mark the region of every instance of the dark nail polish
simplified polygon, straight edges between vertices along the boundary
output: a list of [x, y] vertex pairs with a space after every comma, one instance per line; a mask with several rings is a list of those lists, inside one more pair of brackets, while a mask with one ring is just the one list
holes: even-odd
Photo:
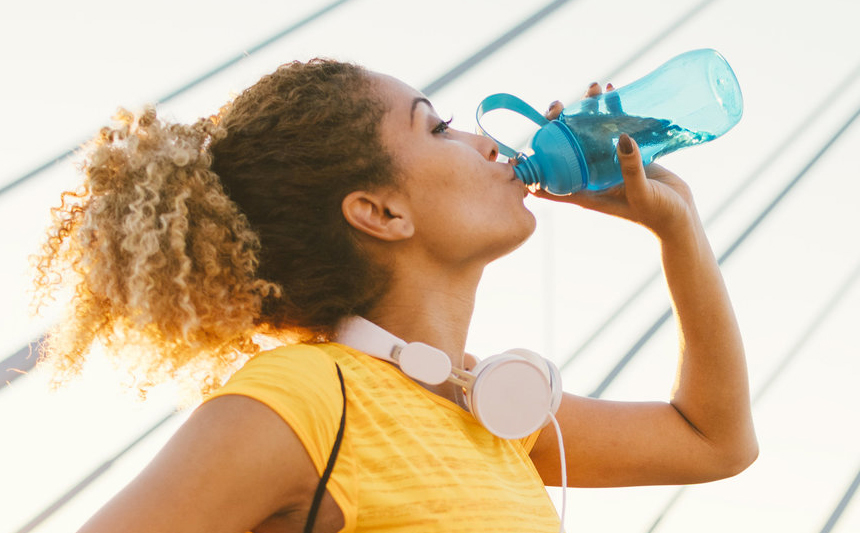
[[630, 137], [626, 134], [622, 134], [619, 139], [618, 145], [622, 154], [628, 155], [632, 154], [634, 150], [632, 142]]

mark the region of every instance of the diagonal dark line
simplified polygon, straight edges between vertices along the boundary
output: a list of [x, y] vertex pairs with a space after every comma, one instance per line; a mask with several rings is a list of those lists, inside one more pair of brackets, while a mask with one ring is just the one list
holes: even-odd
[[555, 0], [515, 26], [459, 64], [426, 86], [422, 91], [425, 95], [429, 96], [443, 88], [463, 74], [494, 53], [506, 44], [513, 40], [571, 0]]
[[112, 467], [116, 461], [141, 442], [156, 430], [176, 415], [176, 411], [171, 411], [124, 448], [112, 457], [103, 463], [53, 503], [22, 527], [15, 532], [18, 533], [28, 533], [34, 530], [44, 521], [90, 485], [104, 473]]
[[0, 362], [0, 390], [19, 377], [25, 374], [34, 367], [38, 359], [38, 347], [44, 339], [44, 336], [38, 340], [30, 343]]
[[[752, 399], [752, 405], [757, 404], [816, 333], [849, 292], [851, 288], [860, 278], [860, 261], [831, 295], [829, 299], [805, 329], [766, 380], [759, 387]], [[836, 507], [822, 533], [829, 532], [844, 510], [856, 491], [860, 472], [858, 472], [858, 477], [850, 487], [840, 502]], [[673, 496], [666, 504], [647, 532], [654, 533], [660, 524], [690, 486], [685, 486], [678, 489]]]
[[834, 292], [818, 314], [798, 338], [792, 347], [780, 361], [779, 365], [774, 369], [765, 381], [759, 388], [753, 399], [753, 403], [758, 402], [769, 390], [772, 385], [787, 368], [838, 306], [854, 284], [860, 279], [860, 261]]
[[0, 196], [1, 196], [14, 189], [25, 182], [49, 169], [55, 165], [60, 163], [73, 156], [77, 149], [78, 148], [71, 148], [54, 157], [48, 161], [14, 180], [0, 187]]
[[860, 471], [859, 469], [854, 479], [847, 489], [840, 501], [835, 508], [830, 517], [822, 529], [820, 533], [830, 533], [840, 518], [850, 502], [857, 492], [860, 487]]
[[161, 98], [156, 101], [159, 103], [164, 103], [182, 94], [192, 88], [235, 65], [247, 57], [271, 45], [290, 34], [323, 16], [333, 10], [348, 2], [350, 0], [338, 0], [327, 5], [304, 18], [294, 23], [239, 54], [236, 55], [218, 66], [187, 83]]
[[[753, 171], [747, 174], [732, 191], [708, 217], [703, 223], [708, 227], [717, 221], [751, 185], [762, 177], [767, 169], [776, 158], [791, 145], [799, 140], [810, 125], [830, 107], [839, 95], [860, 76], [860, 62], [851, 72], [838, 83], [834, 87], [830, 94], [826, 95], [810, 113], [798, 122], [798, 126], [777, 143], [774, 149], [765, 156]], [[577, 348], [559, 367], [562, 371], [583, 353], [617, 319], [641, 296], [650, 285], [660, 277], [661, 269], [657, 268], [609, 315], [601, 323]]]
[[[860, 115], [860, 106], [808, 162], [804, 166], [798, 173], [774, 198], [718, 258], [718, 262], [721, 266], [760, 225], [797, 184], [805, 177], [810, 170], [854, 122]], [[666, 310], [645, 332], [629, 351], [620, 359], [609, 373], [593, 392], [588, 396], [599, 398], [614, 380], [629, 363], [647, 342], [672, 315], [671, 310]]]
[[672, 312], [670, 308], [664, 312], [640, 337], [609, 372], [598, 386], [589, 396], [593, 398], [600, 398], [609, 386], [615, 380], [631, 361], [647, 343], [672, 316]]
[[[155, 101], [158, 103], [165, 103], [238, 63], [245, 58], [255, 53], [319, 18], [350, 0], [337, 0], [265, 39], [259, 43], [236, 55], [210, 70]], [[8, 192], [32, 178], [73, 156], [82, 143], [78, 143], [75, 147], [70, 148], [16, 179], [0, 187], [0, 196]]]
[[676, 19], [661, 32], [644, 45], [637, 48], [637, 52], [628, 57], [625, 61], [618, 65], [601, 79], [607, 80], [611, 80], [644, 56], [651, 50], [677, 30], [688, 22], [716, 0], [704, 0]]
[[801, 170], [777, 195], [771, 202], [747, 228], [723, 253], [719, 258], [720, 264], [732, 254], [764, 220], [798, 183], [805, 177], [808, 172], [854, 122], [860, 115], [860, 106], [849, 118]]
[[654, 533], [667, 515], [669, 510], [678, 502], [683, 494], [689, 489], [690, 485], [686, 485], [678, 488], [673, 496], [667, 503], [662, 512], [660, 513], [646, 533]]

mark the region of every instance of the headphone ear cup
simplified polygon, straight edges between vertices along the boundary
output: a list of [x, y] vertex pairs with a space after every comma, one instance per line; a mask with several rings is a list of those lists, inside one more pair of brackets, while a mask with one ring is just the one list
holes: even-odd
[[512, 348], [502, 353], [507, 354], [511, 354], [519, 356], [529, 361], [544, 372], [547, 380], [551, 379], [550, 372], [545, 360], [542, 356], [535, 352], [524, 348]]
[[560, 371], [553, 361], [547, 359], [543, 359], [549, 369], [551, 378], [550, 380], [552, 392], [551, 412], [554, 416], [559, 409], [563, 396], [564, 391], [563, 390]]
[[488, 430], [495, 435], [506, 439], [515, 439], [524, 438], [544, 426], [548, 422], [547, 414], [553, 403], [552, 379], [550, 370], [541, 357], [536, 365], [534, 358], [507, 352], [490, 357], [480, 362], [473, 372], [475, 380], [467, 395], [470, 410], [477, 420]]
[[[558, 368], [553, 361], [545, 358], [533, 351], [523, 348], [514, 348], [506, 351], [506, 353], [518, 355], [528, 360], [543, 370], [552, 390], [552, 398], [550, 408], [550, 412], [554, 415], [557, 411], [560, 405], [563, 394], [563, 390], [560, 372]], [[550, 419], [547, 418], [547, 424]]]

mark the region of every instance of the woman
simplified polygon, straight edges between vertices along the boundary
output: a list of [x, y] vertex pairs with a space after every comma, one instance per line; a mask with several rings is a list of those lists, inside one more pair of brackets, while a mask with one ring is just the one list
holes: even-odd
[[[554, 531], [559, 523], [543, 485], [560, 485], [560, 451], [551, 429], [515, 441], [494, 437], [465, 410], [462, 386], [419, 384], [388, 363], [331, 340], [342, 320], [358, 314], [407, 342], [419, 341], [443, 351], [457, 370], [472, 364], [463, 351], [477, 287], [485, 265], [519, 246], [534, 230], [535, 220], [522, 201], [528, 193], [508, 164], [497, 162], [497, 147], [490, 139], [452, 130], [420, 93], [397, 80], [348, 64], [316, 60], [286, 65], [261, 80], [215, 116], [191, 126], [162, 124], [151, 109], [137, 120], [127, 113], [95, 140], [83, 165], [87, 188], [58, 209], [40, 264], [40, 286], [49, 289], [64, 264], [77, 282], [71, 317], [54, 335], [49, 355], [65, 374], [76, 371], [90, 342], [99, 339], [142, 376], [142, 387], [168, 376], [188, 376], [208, 397], [146, 469], [83, 527], [85, 531], [301, 531], [313, 516], [313, 531]], [[625, 134], [617, 146], [625, 183], [609, 192], [556, 197], [537, 191], [534, 195], [618, 216], [647, 227], [658, 237], [681, 337], [678, 381], [669, 403], [620, 403], [564, 395], [556, 415], [563, 434], [569, 485], [594, 487], [703, 482], [737, 474], [753, 461], [758, 451], [751, 419], [743, 348], [731, 306], [688, 188], [680, 179], [656, 165], [643, 169], [636, 144]], [[261, 331], [279, 338], [285, 346], [260, 354], [251, 336]], [[235, 367], [241, 353], [257, 353], [219, 389], [223, 375]], [[323, 485], [321, 478], [332, 455], [335, 465]], [[324, 495], [318, 508], [312, 504], [318, 486]], [[601, 93], [594, 83], [586, 96]]]

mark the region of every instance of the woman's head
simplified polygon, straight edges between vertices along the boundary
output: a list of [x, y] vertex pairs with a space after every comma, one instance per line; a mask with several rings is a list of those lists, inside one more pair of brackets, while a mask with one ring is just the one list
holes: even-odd
[[[534, 230], [535, 218], [524, 206], [523, 199], [528, 190], [516, 177], [510, 164], [497, 162], [498, 146], [490, 138], [453, 129], [440, 116], [423, 94], [401, 81], [389, 76], [372, 73], [371, 78], [387, 111], [381, 126], [380, 135], [385, 151], [391, 155], [396, 186], [380, 196], [376, 211], [399, 217], [396, 222], [407, 227], [408, 245], [400, 247], [402, 256], [414, 265], [431, 263], [454, 273], [465, 270], [480, 272], [485, 264], [519, 246]], [[344, 212], [352, 225], [363, 228], [361, 220], [351, 214], [345, 204]], [[395, 231], [391, 238], [405, 235]]]
[[241, 94], [216, 116], [188, 125], [162, 123], [151, 108], [137, 118], [121, 111], [116, 127], [103, 129], [87, 148], [82, 168], [85, 179], [81, 192], [64, 194], [38, 261], [36, 286], [49, 297], [58, 275], [75, 286], [69, 315], [51, 335], [47, 355], [59, 369], [61, 379], [78, 370], [92, 341], [99, 340], [126, 357], [124, 362], [142, 387], [183, 370], [205, 375], [204, 390], [217, 383], [242, 354], [255, 350], [251, 336], [260, 329], [288, 331], [303, 339], [324, 338], [341, 317], [367, 308], [384, 288], [384, 270], [369, 262], [341, 213], [341, 200], [353, 189], [383, 187], [392, 183], [391, 159], [380, 143], [379, 126], [386, 111], [367, 72], [355, 65], [318, 60], [284, 65]]

